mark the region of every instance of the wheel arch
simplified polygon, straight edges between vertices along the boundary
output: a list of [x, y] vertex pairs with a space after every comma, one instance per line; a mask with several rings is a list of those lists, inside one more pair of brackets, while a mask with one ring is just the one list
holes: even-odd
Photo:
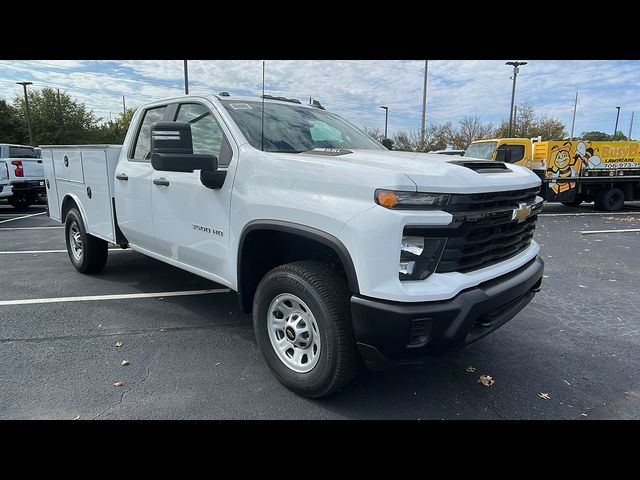
[[69, 210], [75, 206], [79, 211], [84, 222], [86, 223], [86, 215], [82, 204], [76, 194], [71, 193], [67, 193], [63, 199], [61, 206], [61, 223], [65, 224], [66, 220], [66, 216]]
[[[258, 281], [256, 282], [256, 275], [252, 275], [249, 267], [251, 263], [251, 256], [257, 254], [248, 250], [248, 246], [257, 233], [272, 235], [283, 234], [289, 239], [294, 239], [298, 242], [304, 243], [312, 249], [322, 245], [324, 252], [332, 252], [340, 262], [351, 293], [355, 294], [359, 293], [359, 287], [356, 270], [350, 254], [345, 245], [336, 237], [324, 231], [308, 226], [285, 221], [267, 220], [256, 220], [247, 224], [242, 231], [238, 245], [237, 262], [237, 283], [241, 306], [244, 312], [251, 312], [253, 298]], [[262, 269], [258, 268], [259, 274], [264, 274], [267, 267], [278, 266], [267, 263]], [[289, 259], [285, 262], [309, 259], [304, 257]]]

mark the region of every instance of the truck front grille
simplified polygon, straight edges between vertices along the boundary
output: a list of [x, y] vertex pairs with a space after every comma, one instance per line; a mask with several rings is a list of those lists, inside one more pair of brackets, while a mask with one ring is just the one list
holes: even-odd
[[[524, 190], [490, 193], [459, 195], [452, 195], [448, 205], [444, 209], [454, 216], [452, 223], [444, 228], [405, 227], [405, 235], [422, 235], [429, 238], [447, 238], [447, 242], [436, 271], [440, 273], [453, 272], [468, 272], [495, 264], [514, 256], [528, 248], [533, 237], [537, 216], [542, 207], [542, 203], [535, 204], [538, 188]], [[523, 204], [532, 209], [528, 217], [520, 221], [514, 218], [514, 212]]]

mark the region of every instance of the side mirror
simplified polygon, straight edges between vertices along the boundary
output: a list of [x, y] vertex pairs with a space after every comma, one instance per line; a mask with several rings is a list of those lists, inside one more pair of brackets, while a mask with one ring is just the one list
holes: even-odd
[[394, 144], [393, 140], [392, 140], [388, 138], [384, 138], [381, 142], [383, 146], [385, 146], [388, 150], [392, 150], [393, 148], [393, 144]]
[[151, 125], [151, 163], [154, 169], [160, 171], [185, 172], [192, 172], [196, 170], [203, 170], [216, 171], [218, 167], [216, 155], [193, 154], [191, 125], [187, 123], [175, 122], [157, 122]]

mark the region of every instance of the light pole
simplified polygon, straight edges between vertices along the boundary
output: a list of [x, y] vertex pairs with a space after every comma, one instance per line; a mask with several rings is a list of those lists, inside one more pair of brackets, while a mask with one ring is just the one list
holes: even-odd
[[188, 95], [189, 93], [188, 82], [188, 69], [187, 60], [184, 60], [184, 83], [185, 95]]
[[510, 112], [509, 128], [508, 133], [508, 137], [511, 137], [513, 120], [514, 105], [515, 97], [516, 83], [517, 75], [519, 71], [518, 66], [525, 65], [529, 62], [515, 62], [507, 62], [504, 64], [508, 65], [513, 66], [513, 82], [511, 103]]
[[388, 117], [388, 107], [386, 106], [380, 106], [380, 108], [385, 109], [385, 125], [384, 134], [384, 138], [387, 138]]
[[617, 133], [618, 129], [618, 125], [620, 112], [621, 107], [620, 106], [616, 106], [617, 112], [616, 121], [614, 131], [614, 138]]
[[23, 86], [26, 112], [28, 130], [29, 138], [29, 144], [33, 146], [33, 140], [31, 120], [30, 110], [28, 101], [27, 88], [28, 85], [32, 85], [32, 82], [16, 82], [16, 84]]

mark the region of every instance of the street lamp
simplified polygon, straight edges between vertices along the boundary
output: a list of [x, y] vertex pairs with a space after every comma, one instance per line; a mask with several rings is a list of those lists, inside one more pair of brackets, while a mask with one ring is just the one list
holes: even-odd
[[512, 95], [510, 113], [509, 128], [508, 133], [508, 137], [511, 137], [513, 121], [514, 104], [515, 96], [516, 83], [517, 75], [519, 71], [518, 66], [525, 65], [529, 62], [515, 62], [507, 62], [504, 64], [508, 65], [513, 66], [514, 70], [513, 75], [513, 80]]
[[384, 138], [387, 138], [388, 117], [388, 108], [390, 107], [384, 106], [380, 106], [380, 108], [385, 109], [385, 125], [384, 134]]
[[16, 84], [23, 86], [26, 112], [28, 130], [29, 138], [29, 144], [33, 146], [33, 140], [31, 120], [30, 110], [28, 100], [27, 90], [27, 86], [33, 84], [33, 82], [16, 82]]
[[614, 107], [617, 109], [617, 114], [615, 126], [614, 131], [614, 138], [616, 135], [618, 130], [618, 126], [620, 111], [621, 107], [619, 106]]

